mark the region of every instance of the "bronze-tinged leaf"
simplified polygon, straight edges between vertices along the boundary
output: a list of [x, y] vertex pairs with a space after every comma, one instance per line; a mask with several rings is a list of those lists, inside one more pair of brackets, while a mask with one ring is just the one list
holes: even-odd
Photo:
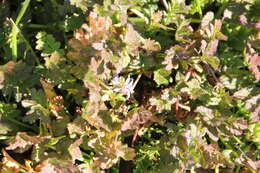
[[62, 96], [54, 96], [50, 101], [49, 107], [55, 116], [58, 118], [63, 118], [61, 117], [60, 117], [59, 113], [64, 109], [64, 104], [63, 106], [64, 101]]
[[208, 128], [210, 129], [206, 129], [206, 132], [211, 139], [216, 142], [219, 140], [217, 132], [217, 130], [213, 128]]
[[106, 131], [110, 131], [109, 127], [108, 126], [103, 120], [100, 115], [100, 113], [101, 111], [106, 113], [106, 108], [104, 104], [105, 103], [98, 104], [100, 103], [90, 102], [89, 102], [84, 109], [82, 114], [82, 118], [84, 118], [90, 125], [95, 127], [98, 128], [102, 128], [106, 130]]
[[248, 43], [247, 46], [246, 54], [246, 58], [249, 64], [249, 68], [252, 73], [255, 77], [257, 81], [260, 81], [260, 69], [259, 71], [260, 63], [260, 56], [257, 51], [253, 48], [252, 47], [250, 43]]
[[52, 99], [56, 96], [56, 94], [54, 90], [54, 85], [50, 83], [49, 83], [45, 80], [42, 78], [41, 77], [40, 81], [42, 85], [46, 95], [47, 99], [51, 100]]
[[203, 118], [206, 122], [207, 121], [210, 120], [214, 118], [214, 115], [213, 112], [214, 114], [213, 110], [208, 108], [204, 106], [198, 106], [194, 112], [200, 113], [200, 114], [204, 115]]
[[224, 41], [228, 40], [228, 37], [226, 36], [221, 32], [222, 22], [220, 19], [216, 19], [214, 23], [214, 27], [215, 27], [214, 31], [216, 39], [222, 40], [226, 40]]
[[75, 165], [71, 162], [67, 160], [61, 160], [54, 158], [49, 158], [36, 167], [36, 170], [40, 172], [38, 173], [74, 173], [79, 172], [79, 170], [76, 165]]
[[255, 161], [251, 160], [253, 159], [247, 158], [246, 164], [251, 167], [254, 171], [259, 171], [260, 167], [260, 160]]
[[242, 25], [244, 25], [248, 24], [247, 18], [246, 18], [245, 14], [246, 13], [242, 14], [239, 16], [239, 20]]
[[210, 23], [214, 18], [214, 13], [210, 11], [206, 13], [203, 18], [201, 22], [201, 27], [203, 28], [209, 25]]
[[154, 23], [159, 23], [162, 19], [163, 15], [163, 11], [158, 11], [154, 13], [153, 14], [151, 18]]
[[176, 46], [175, 46], [173, 47], [172, 47], [169, 49], [165, 51], [166, 55], [164, 61], [163, 60], [162, 64], [166, 65], [166, 70], [171, 70], [177, 67], [178, 67], [176, 55]]
[[17, 162], [3, 149], [2, 152], [4, 157], [3, 158], [1, 164], [1, 173], [19, 173], [21, 172], [21, 168], [22, 166]]
[[52, 53], [50, 57], [46, 57], [44, 58], [45, 60], [45, 66], [49, 69], [51, 69], [58, 68], [58, 64], [62, 61], [64, 60], [59, 53], [55, 51], [56, 52]]
[[203, 168], [206, 169], [214, 169], [216, 165], [225, 165], [227, 163], [226, 159], [223, 154], [219, 151], [219, 148], [217, 144], [211, 144], [207, 145], [203, 145], [202, 148], [202, 154], [201, 163]]
[[237, 91], [233, 94], [233, 97], [240, 99], [244, 99], [249, 96], [249, 95], [251, 91], [251, 89], [247, 88], [243, 88]]
[[84, 46], [88, 46], [92, 44], [94, 42], [99, 43], [103, 40], [106, 40], [110, 34], [109, 30], [112, 25], [112, 21], [108, 18], [102, 16], [98, 16], [98, 14], [97, 13], [92, 11], [89, 15], [89, 25], [85, 24], [83, 24], [81, 28], [76, 30], [75, 34], [75, 38], [81, 42]]
[[22, 153], [26, 151], [32, 147], [32, 146], [40, 143], [41, 141], [41, 139], [39, 137], [35, 136], [30, 136], [28, 135], [24, 132], [20, 132], [9, 142], [9, 146], [5, 148], [7, 149], [5, 150], [14, 150], [15, 152]]
[[12, 62], [14, 61], [9, 61], [7, 64], [3, 65], [0, 66], [0, 89], [4, 88], [6, 79], [6, 74], [11, 73], [14, 71], [15, 67], [18, 63]]
[[233, 125], [234, 125], [234, 127], [238, 128], [236, 129], [246, 130], [248, 128], [248, 124], [247, 120], [242, 119], [238, 119]]
[[75, 160], [79, 160], [82, 161], [83, 159], [82, 153], [79, 147], [82, 143], [83, 142], [83, 138], [79, 138], [81, 139], [76, 140], [74, 143], [69, 146], [68, 150], [70, 154], [72, 157], [73, 162], [75, 163]]
[[9, 61], [9, 62], [1, 67], [2, 69], [3, 67], [3, 71], [7, 73], [10, 73], [14, 71], [12, 70], [14, 70], [16, 65], [22, 62], [17, 63], [13, 61]]
[[[197, 55], [196, 48], [195, 50], [196, 44], [197, 44], [195, 40], [190, 42], [188, 42], [190, 43], [183, 46], [184, 45], [176, 45], [165, 51], [166, 56], [165, 57], [163, 62], [161, 63], [165, 65], [166, 65], [166, 70], [178, 69], [179, 68], [180, 60], [186, 60], [191, 58]], [[185, 68], [188, 68], [188, 65], [184, 63], [180, 64]]]
[[73, 50], [78, 51], [81, 49], [83, 49], [84, 46], [82, 44], [80, 40], [73, 38], [69, 40], [69, 43], [68, 43]]
[[80, 171], [80, 173], [105, 173], [105, 171], [100, 169], [95, 163], [91, 163], [85, 162], [85, 163], [78, 165], [78, 167]]
[[146, 123], [150, 121], [154, 121], [153, 114], [149, 111], [141, 108], [137, 108], [132, 110], [128, 113], [126, 121], [123, 124], [121, 128], [122, 131], [130, 130], [134, 130], [138, 128]]
[[90, 128], [86, 120], [85, 120], [80, 116], [78, 116], [73, 122], [69, 123], [68, 122], [67, 128], [70, 135], [74, 133], [81, 135], [85, 135], [83, 134], [87, 133], [85, 132], [90, 130]]
[[91, 31], [94, 35], [98, 35], [101, 34], [102, 36], [107, 34], [108, 31], [112, 24], [112, 21], [111, 20], [107, 18], [102, 16], [97, 16], [99, 15], [95, 12], [91, 12], [89, 15], [89, 25], [91, 29]]
[[206, 52], [207, 50], [206, 54], [210, 56], [212, 56], [216, 54], [219, 41], [220, 40], [215, 39], [215, 40], [210, 41], [208, 45], [207, 46]]
[[0, 88], [1, 90], [4, 86], [4, 84], [5, 76], [3, 71], [0, 71]]
[[157, 51], [159, 51], [161, 48], [160, 44], [154, 40], [149, 39], [145, 39], [144, 42], [144, 46], [143, 44], [142, 48], [150, 52]]
[[248, 123], [247, 120], [242, 119], [238, 119], [231, 124], [233, 125], [225, 125], [225, 128], [232, 134], [236, 136], [239, 136], [243, 134], [244, 133], [244, 129], [245, 131], [248, 127]]
[[115, 138], [109, 138], [109, 135], [101, 132], [97, 132], [98, 137], [93, 137], [93, 138], [89, 140], [88, 145], [98, 151], [95, 156], [94, 159], [95, 164], [99, 166], [99, 167], [103, 169], [107, 169], [111, 167], [118, 162], [120, 158], [124, 158], [126, 160], [132, 160], [135, 158], [135, 154], [134, 149], [130, 148], [125, 144], [121, 144], [123, 143]]
[[133, 25], [129, 24], [128, 23], [124, 39], [124, 41], [127, 45], [127, 49], [130, 55], [131, 54], [133, 56], [137, 56], [138, 54], [138, 47], [141, 46], [142, 37], [140, 35], [134, 28]]

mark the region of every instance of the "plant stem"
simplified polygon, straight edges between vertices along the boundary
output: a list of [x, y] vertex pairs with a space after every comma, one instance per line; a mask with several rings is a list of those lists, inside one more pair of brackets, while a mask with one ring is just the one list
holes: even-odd
[[188, 19], [192, 22], [190, 23], [201, 23], [201, 19]]
[[235, 173], [239, 173], [240, 169], [240, 167], [239, 165], [236, 169]]
[[224, 11], [228, 5], [230, 3], [224, 3], [219, 9], [216, 14], [215, 16], [217, 16], [214, 18], [219, 18]]
[[51, 27], [47, 25], [35, 24], [28, 24], [26, 27], [30, 28], [41, 29], [45, 28], [46, 29], [51, 28]]
[[142, 73], [138, 75], [134, 83], [133, 88], [133, 90], [136, 86], [142, 75]]
[[215, 168], [215, 173], [219, 173], [219, 167], [218, 164]]

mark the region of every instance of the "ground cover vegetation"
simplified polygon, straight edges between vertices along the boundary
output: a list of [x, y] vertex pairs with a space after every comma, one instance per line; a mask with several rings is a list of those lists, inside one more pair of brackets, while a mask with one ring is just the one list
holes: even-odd
[[0, 0], [0, 120], [1, 172], [6, 173], [118, 173], [212, 173], [257, 173], [260, 169], [260, 54], [260, 1], [256, 0], [22, 0]]

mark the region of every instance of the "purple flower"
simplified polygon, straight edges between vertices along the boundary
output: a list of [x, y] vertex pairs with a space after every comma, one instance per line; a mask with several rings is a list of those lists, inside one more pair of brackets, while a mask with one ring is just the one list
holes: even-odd
[[130, 98], [131, 94], [135, 91], [132, 90], [134, 89], [133, 86], [133, 81], [130, 77], [129, 75], [126, 80], [122, 77], [120, 77], [117, 75], [116, 74], [112, 80], [112, 84], [114, 87], [113, 91], [117, 92], [121, 92], [123, 94], [127, 96], [127, 99]]
[[133, 89], [134, 89], [133, 86], [133, 81], [128, 75], [128, 77], [123, 86], [121, 90], [121, 92], [127, 96], [127, 98], [130, 98], [130, 95], [134, 92]]

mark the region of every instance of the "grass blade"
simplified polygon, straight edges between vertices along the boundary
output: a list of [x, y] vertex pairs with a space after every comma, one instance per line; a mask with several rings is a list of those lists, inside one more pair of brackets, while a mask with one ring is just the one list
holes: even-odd
[[27, 9], [31, 0], [26, 0], [22, 3], [22, 6], [21, 10], [20, 10], [15, 22], [16, 25], [18, 25], [25, 13], [25, 12]]
[[[18, 36], [19, 31], [15, 25], [12, 25], [11, 37], [10, 46], [12, 54], [12, 57], [13, 61], [17, 61], [17, 56], [18, 52], [17, 48], [18, 42], [17, 36]], [[28, 6], [29, 6], [30, 0], [26, 0], [22, 3], [22, 7], [21, 10], [20, 10], [15, 22], [16, 25], [18, 25], [24, 15], [26, 10], [27, 10]]]

